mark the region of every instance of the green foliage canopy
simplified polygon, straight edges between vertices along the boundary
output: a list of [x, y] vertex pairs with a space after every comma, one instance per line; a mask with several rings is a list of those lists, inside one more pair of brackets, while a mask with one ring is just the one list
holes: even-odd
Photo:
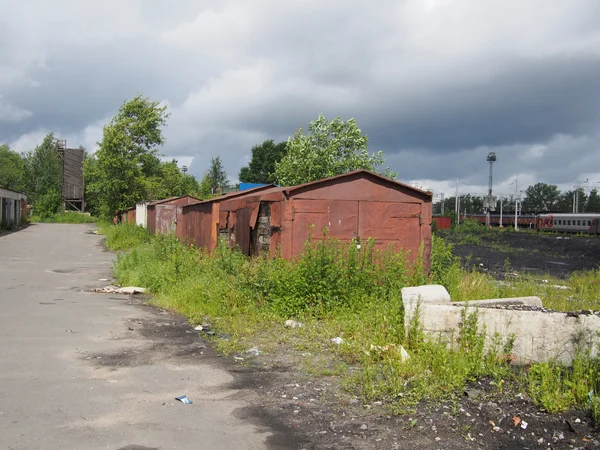
[[218, 155], [216, 158], [212, 158], [210, 163], [210, 167], [207, 172], [205, 177], [210, 187], [211, 194], [217, 193], [217, 190], [225, 188], [229, 183], [227, 175], [225, 171], [220, 157]]
[[62, 205], [62, 185], [63, 179], [62, 163], [56, 150], [57, 146], [56, 139], [53, 133], [48, 133], [44, 138], [43, 142], [32, 151], [27, 153], [26, 158], [26, 169], [27, 185], [26, 192], [28, 196], [28, 202], [33, 205], [33, 210], [36, 215], [49, 216], [59, 211]]
[[122, 211], [133, 205], [139, 200], [148, 199], [155, 186], [154, 180], [162, 176], [161, 164], [156, 147], [164, 143], [162, 129], [168, 117], [167, 107], [140, 95], [138, 95], [131, 100], [125, 102], [119, 109], [117, 115], [103, 128], [103, 138], [95, 155], [95, 161], [86, 163], [85, 167], [88, 172], [86, 176], [87, 191], [91, 199], [96, 202], [93, 207], [100, 216], [109, 217], [116, 211]]
[[248, 165], [240, 169], [239, 176], [239, 181], [249, 183], [262, 183], [267, 184], [275, 182], [275, 165], [287, 154], [287, 142], [282, 142], [275, 144], [273, 140], [265, 140], [262, 144], [254, 146], [251, 151], [252, 155], [251, 159]]
[[585, 212], [592, 213], [600, 213], [600, 195], [599, 195], [597, 190], [595, 189], [590, 192], [585, 205]]
[[25, 162], [19, 153], [11, 150], [8, 145], [0, 145], [0, 187], [17, 192], [24, 192], [26, 189], [26, 169]]
[[527, 188], [522, 207], [523, 211], [534, 212], [553, 211], [557, 209], [560, 196], [560, 191], [557, 186], [544, 183], [536, 183], [536, 184]]
[[[287, 141], [287, 153], [280, 161], [275, 164], [275, 179], [278, 184], [285, 186], [299, 184], [342, 174], [359, 169], [377, 171], [384, 163], [382, 152], [368, 154], [368, 139], [358, 127], [354, 119], [350, 119], [345, 122], [338, 117], [329, 122], [321, 113], [317, 120], [310, 122], [306, 134], [302, 128], [297, 130], [292, 138]], [[395, 178], [395, 174], [386, 169], [384, 175]]]

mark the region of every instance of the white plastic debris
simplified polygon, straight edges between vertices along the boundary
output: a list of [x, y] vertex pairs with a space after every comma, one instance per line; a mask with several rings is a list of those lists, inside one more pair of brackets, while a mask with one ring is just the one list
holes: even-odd
[[183, 395], [179, 397], [174, 398], [177, 400], [183, 403], [184, 404], [190, 404], [194, 403], [186, 396], [188, 395]]
[[341, 337], [334, 337], [336, 338], [332, 338], [331, 341], [332, 342], [338, 345], [340, 345], [345, 342], [344, 341]]
[[204, 327], [201, 325], [199, 325], [195, 327], [194, 330], [197, 331], [203, 331]]
[[286, 320], [284, 324], [285, 326], [293, 329], [295, 328], [299, 328], [303, 326], [303, 324], [294, 320]]
[[92, 292], [101, 293], [122, 294], [129, 295], [138, 294], [146, 292], [146, 289], [141, 287], [127, 286], [129, 287], [119, 287], [114, 286], [110, 285], [102, 288], [96, 288], [92, 289]]
[[262, 353], [258, 348], [254, 347], [255, 348], [248, 349], [245, 353], [253, 356], [257, 356], [261, 354]]
[[528, 423], [527, 422], [522, 420], [520, 423], [521, 428], [523, 429], [527, 429], [528, 425]]
[[403, 362], [410, 358], [410, 356], [406, 350], [402, 345], [391, 344], [383, 346], [378, 346], [371, 344], [369, 353], [372, 355], [377, 355], [382, 358], [385, 356], [389, 357], [392, 356], [398, 358]]

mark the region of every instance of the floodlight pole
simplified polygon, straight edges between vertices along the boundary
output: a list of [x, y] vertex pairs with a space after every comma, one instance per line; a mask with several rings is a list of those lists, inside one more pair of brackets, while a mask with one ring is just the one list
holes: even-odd
[[502, 228], [503, 228], [503, 200], [501, 196], [500, 201], [500, 218], [499, 227]]
[[518, 199], [518, 178], [516, 178], [515, 181], [515, 231], [518, 230], [518, 205], [517, 207]]
[[497, 158], [495, 152], [490, 152], [486, 159], [489, 163], [489, 181], [488, 196], [486, 204], [488, 206], [485, 208], [486, 214], [486, 226], [490, 228], [490, 212], [492, 199], [493, 181], [493, 164]]
[[460, 224], [459, 213], [458, 194], [458, 185], [459, 181], [457, 177], [456, 182], [455, 201], [455, 206], [456, 220], [456, 224]]

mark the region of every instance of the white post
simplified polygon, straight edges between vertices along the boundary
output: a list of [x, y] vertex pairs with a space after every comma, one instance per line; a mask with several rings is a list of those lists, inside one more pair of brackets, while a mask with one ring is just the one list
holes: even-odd
[[503, 228], [503, 200], [501, 196], [500, 201], [500, 216], [499, 227], [502, 228]]

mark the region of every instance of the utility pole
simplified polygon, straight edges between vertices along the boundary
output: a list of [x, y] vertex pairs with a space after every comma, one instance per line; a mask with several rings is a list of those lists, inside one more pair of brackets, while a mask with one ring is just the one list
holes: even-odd
[[493, 185], [493, 164], [497, 158], [495, 152], [490, 152], [486, 159], [489, 163], [489, 180], [488, 195], [486, 201], [484, 202], [484, 206], [486, 214], [486, 226], [490, 228], [490, 210], [496, 209], [494, 204], [493, 206], [493, 197], [492, 193]]
[[457, 226], [460, 222], [459, 215], [459, 211], [458, 192], [458, 186], [459, 180], [457, 177], [456, 181], [455, 200], [455, 208], [456, 218], [456, 222]]
[[503, 228], [503, 199], [504, 198], [500, 197], [500, 216], [499, 227], [502, 228]]

